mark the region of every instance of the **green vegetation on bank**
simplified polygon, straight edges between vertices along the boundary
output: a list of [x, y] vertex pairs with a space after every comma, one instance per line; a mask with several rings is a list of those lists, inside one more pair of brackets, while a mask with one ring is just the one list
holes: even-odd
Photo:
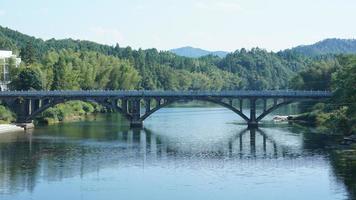
[[0, 124], [7, 124], [15, 120], [15, 116], [9, 109], [2, 105], [0, 105]]
[[332, 61], [315, 63], [299, 73], [299, 74], [292, 79], [291, 84], [295, 89], [330, 90], [334, 91], [334, 97], [330, 100], [324, 103], [319, 103], [315, 105], [306, 113], [295, 118], [295, 119], [311, 121], [318, 125], [326, 127], [332, 130], [342, 132], [346, 134], [351, 134], [356, 133], [356, 55], [341, 55]]
[[50, 108], [45, 111], [38, 117], [36, 121], [39, 123], [51, 124], [60, 122], [67, 121], [79, 120], [84, 118], [88, 115], [99, 113], [106, 111], [105, 108], [97, 104], [93, 103], [78, 101], [71, 101], [63, 104], [59, 104], [52, 108]]
[[[68, 121], [75, 121], [83, 119], [90, 115], [101, 113], [110, 111], [104, 107], [98, 104], [90, 102], [74, 101], [70, 101], [65, 103], [57, 105], [53, 107], [48, 109], [38, 116], [35, 121], [36, 123], [45, 124], [51, 124]], [[6, 107], [0, 104], [0, 124], [8, 124], [14, 122], [17, 116]]]

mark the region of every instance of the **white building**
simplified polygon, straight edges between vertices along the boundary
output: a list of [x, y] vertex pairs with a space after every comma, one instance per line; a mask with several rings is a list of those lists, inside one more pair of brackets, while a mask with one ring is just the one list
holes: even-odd
[[0, 50], [0, 67], [2, 67], [0, 75], [0, 89], [1, 91], [8, 90], [8, 84], [10, 83], [9, 68], [9, 67], [12, 61], [16, 68], [17, 67], [19, 66], [21, 62], [21, 58], [19, 58], [10, 51], [4, 50]]

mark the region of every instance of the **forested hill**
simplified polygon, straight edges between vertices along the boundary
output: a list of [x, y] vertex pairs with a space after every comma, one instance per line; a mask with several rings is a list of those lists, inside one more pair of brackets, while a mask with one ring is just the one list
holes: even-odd
[[195, 48], [187, 46], [188, 47], [184, 47], [173, 49], [170, 50], [170, 51], [180, 56], [182, 56], [194, 58], [198, 58], [204, 56], [210, 55], [217, 56], [221, 58], [224, 58], [228, 53], [229, 52], [221, 51], [210, 51], [198, 48]]
[[[211, 90], [236, 89], [276, 89], [287, 88], [289, 79], [297, 72], [306, 67], [313, 59], [289, 51], [276, 53], [257, 48], [250, 50], [241, 49], [229, 54], [224, 59], [217, 56], [206, 56], [198, 58], [191, 58], [180, 56], [168, 51], [157, 51], [156, 49], [134, 50], [129, 47], [111, 46], [85, 41], [68, 39], [60, 40], [51, 39], [46, 41], [6, 28], [0, 27], [0, 49], [9, 49], [17, 51], [29, 69], [33, 69], [33, 73], [41, 78], [41, 83], [35, 88], [56, 89], [153, 89], [176, 90], [196, 90], [200, 89]], [[68, 80], [68, 76], [73, 78], [72, 83], [57, 83], [61, 80]], [[133, 79], [127, 78], [128, 75]]]
[[326, 39], [324, 40], [311, 45], [304, 45], [296, 47], [291, 49], [292, 52], [299, 53], [308, 56], [317, 56], [331, 54], [356, 54], [356, 40], [354, 39], [337, 39], [333, 38], [335, 39]]

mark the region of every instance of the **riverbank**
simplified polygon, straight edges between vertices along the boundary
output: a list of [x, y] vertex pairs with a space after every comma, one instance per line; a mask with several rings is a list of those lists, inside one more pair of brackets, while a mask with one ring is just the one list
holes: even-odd
[[276, 115], [273, 117], [273, 121], [280, 122], [294, 122], [300, 124], [312, 126], [318, 126], [318, 124], [316, 122], [316, 117], [314, 116], [312, 116], [308, 113], [302, 113], [304, 114], [292, 115]]
[[[76, 101], [70, 101], [65, 103], [57, 105], [46, 110], [34, 119], [34, 124], [54, 124], [64, 122], [80, 121], [90, 116], [95, 114], [100, 113], [110, 112], [111, 111], [102, 106], [98, 104], [90, 102]], [[14, 127], [10, 124], [16, 121], [16, 116], [11, 110], [4, 106], [0, 104], [0, 124], [6, 125], [3, 127], [5, 128]]]
[[324, 127], [330, 131], [331, 132], [343, 132], [345, 136], [349, 136], [355, 134], [356, 134], [356, 130], [355, 117], [351, 117], [346, 115], [346, 111], [345, 109], [341, 109], [334, 111], [329, 112], [325, 112], [321, 109], [316, 109], [311, 112], [304, 113], [297, 115], [291, 115], [287, 117], [288, 121], [297, 123], [310, 125], [323, 128]]
[[297, 115], [277, 115], [273, 117], [273, 121], [282, 122], [291, 122], [303, 125], [309, 126], [313, 126], [321, 130], [326, 133], [336, 134], [342, 132], [344, 136], [344, 140], [340, 143], [343, 145], [352, 145], [352, 149], [356, 150], [356, 134], [354, 130], [352, 128], [349, 132], [345, 132], [345, 127], [338, 127], [334, 125], [336, 124], [328, 124], [324, 123], [328, 121], [324, 120], [326, 119], [322, 120], [320, 119], [321, 114], [318, 112], [308, 112], [310, 113], [305, 113]]
[[10, 124], [0, 124], [0, 134], [8, 133], [13, 132], [25, 131], [23, 130], [25, 129], [16, 125]]
[[71, 101], [66, 103], [57, 105], [55, 107], [47, 109], [47, 110], [43, 112], [40, 116], [35, 119], [36, 123], [43, 124], [54, 124], [64, 122], [78, 121], [84, 119], [93, 114], [107, 112], [107, 111], [104, 107], [99, 105], [95, 103], [91, 103], [79, 101]]

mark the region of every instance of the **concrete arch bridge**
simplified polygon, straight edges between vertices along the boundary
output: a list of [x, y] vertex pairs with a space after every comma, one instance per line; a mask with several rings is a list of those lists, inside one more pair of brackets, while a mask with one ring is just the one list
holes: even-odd
[[[245, 90], [223, 91], [134, 91], [112, 90], [81, 90], [77, 91], [4, 91], [0, 92], [0, 100], [9, 106], [17, 115], [17, 123], [22, 124], [31, 122], [38, 115], [47, 109], [61, 103], [74, 100], [78, 100], [98, 103], [121, 113], [129, 120], [132, 127], [142, 127], [145, 119], [160, 109], [175, 102], [185, 100], [183, 101], [196, 100], [214, 103], [226, 108], [232, 111], [244, 119], [249, 127], [257, 127], [259, 122], [267, 115], [278, 108], [285, 105], [295, 102], [307, 100], [322, 101], [332, 97], [332, 93], [328, 91], [306, 91], [284, 90], [275, 90], [255, 91]], [[256, 112], [256, 103], [258, 100], [263, 102], [263, 112], [257, 116]], [[243, 104], [246, 100], [249, 102], [250, 114], [246, 115], [242, 112]], [[267, 101], [272, 101], [272, 104], [268, 104]]]

